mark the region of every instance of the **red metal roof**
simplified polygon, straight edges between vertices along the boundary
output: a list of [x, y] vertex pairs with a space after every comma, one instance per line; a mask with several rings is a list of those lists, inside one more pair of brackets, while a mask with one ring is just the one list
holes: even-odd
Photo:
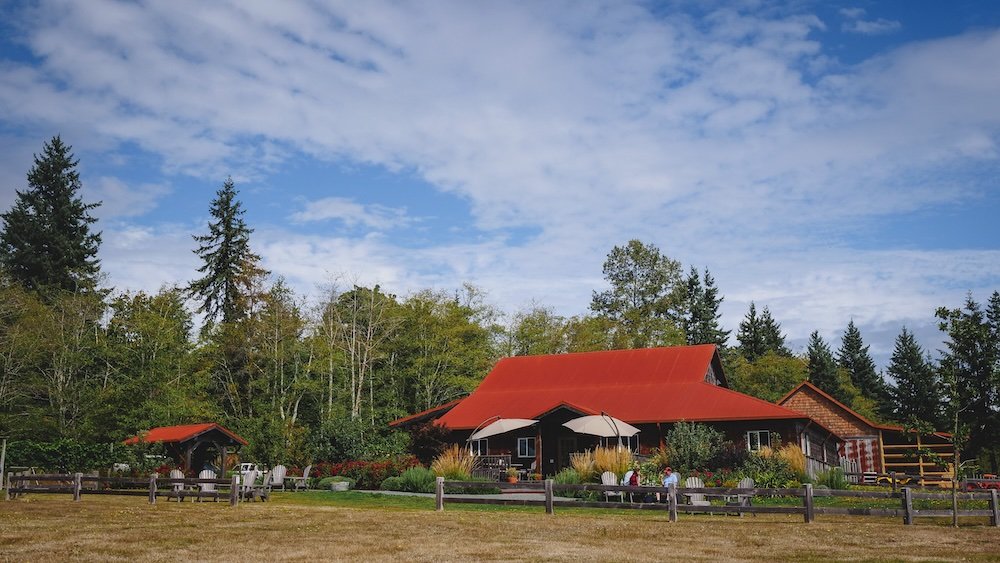
[[196, 424], [161, 427], [154, 428], [142, 434], [128, 438], [124, 443], [131, 445], [141, 442], [154, 443], [165, 442], [169, 443], [176, 442], [183, 442], [196, 437], [206, 432], [216, 429], [243, 445], [248, 445], [247, 441], [235, 433], [216, 423], [201, 423]]
[[535, 356], [512, 357], [500, 360], [475, 391], [439, 419], [438, 423], [455, 430], [474, 428], [488, 417], [496, 415], [505, 418], [533, 418], [564, 404], [576, 410], [589, 414], [604, 412], [630, 423], [780, 419], [807, 419], [802, 413], [705, 382], [705, 377], [717, 354], [715, 345], [690, 346]]

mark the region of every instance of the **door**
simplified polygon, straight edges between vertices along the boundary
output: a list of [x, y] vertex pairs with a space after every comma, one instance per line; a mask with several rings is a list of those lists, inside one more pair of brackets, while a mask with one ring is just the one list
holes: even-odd
[[557, 464], [556, 470], [558, 471], [568, 467], [570, 467], [570, 454], [577, 451], [577, 437], [560, 437], [558, 441]]

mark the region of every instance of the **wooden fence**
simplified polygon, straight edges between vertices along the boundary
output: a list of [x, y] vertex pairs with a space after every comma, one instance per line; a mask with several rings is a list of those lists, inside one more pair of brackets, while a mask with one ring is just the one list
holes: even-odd
[[[584, 507], [667, 511], [669, 521], [676, 522], [679, 513], [766, 514], [784, 514], [801, 515], [806, 523], [813, 522], [816, 515], [836, 515], [901, 517], [905, 525], [912, 525], [916, 518], [952, 516], [956, 513], [951, 510], [914, 508], [912, 500], [950, 500], [952, 494], [917, 492], [907, 486], [898, 491], [858, 491], [825, 489], [815, 490], [810, 483], [798, 488], [691, 488], [631, 486], [588, 484], [555, 484], [552, 480], [530, 483], [489, 483], [488, 487], [511, 490], [544, 493], [544, 500], [495, 498], [484, 496], [448, 496], [445, 490], [482, 489], [485, 483], [472, 481], [446, 481], [439, 476], [436, 485], [436, 510], [443, 510], [445, 503], [458, 503], [544, 506], [547, 514], [553, 514], [555, 507]], [[712, 505], [679, 504], [679, 496], [700, 494], [710, 498], [749, 497], [789, 497], [801, 499], [801, 506], [764, 506], [738, 502]], [[659, 495], [663, 502], [622, 502], [563, 500], [555, 499], [555, 491], [597, 491], [603, 493], [643, 495]], [[991, 508], [982, 510], [966, 509], [956, 511], [959, 517], [989, 517], [991, 526], [1000, 527], [1000, 494], [994, 490], [958, 493], [959, 500], [988, 500]], [[900, 508], [816, 507], [813, 499], [818, 497], [844, 497], [899, 500]]]
[[[73, 474], [43, 474], [21, 475], [7, 474], [6, 499], [10, 500], [22, 494], [37, 493], [72, 494], [74, 501], [80, 501], [83, 495], [146, 496], [150, 504], [155, 504], [157, 497], [176, 498], [181, 501], [187, 498], [210, 498], [217, 500], [225, 496], [229, 498], [230, 505], [235, 506], [245, 494], [241, 494], [240, 477], [236, 474], [230, 479], [180, 478], [160, 477], [154, 474], [147, 478], [101, 477], [77, 473]], [[214, 485], [216, 490], [206, 490], [200, 485]], [[219, 487], [228, 487], [228, 491], [224, 494]]]

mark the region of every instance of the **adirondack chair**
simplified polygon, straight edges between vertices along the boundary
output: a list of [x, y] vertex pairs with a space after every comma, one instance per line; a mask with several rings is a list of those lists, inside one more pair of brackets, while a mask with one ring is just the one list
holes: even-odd
[[309, 489], [309, 484], [308, 480], [312, 465], [307, 465], [303, 471], [303, 475], [300, 477], [285, 477], [292, 482], [294, 491], [298, 491], [301, 487], [301, 489]]
[[[738, 494], [736, 495], [731, 495], [726, 497], [726, 502], [727, 506], [746, 507], [752, 506], [752, 494]], [[740, 489], [753, 489], [755, 485], [753, 478], [745, 477], [739, 481], [737, 487]], [[742, 512], [737, 513], [742, 517]], [[757, 516], [754, 512], [753, 516]]]
[[[218, 491], [215, 483], [199, 483], [198, 486], [202, 494], [211, 494], [216, 502], [218, 501]], [[206, 469], [201, 471], [199, 474], [199, 479], [216, 479], [217, 475], [214, 471]], [[202, 500], [203, 496], [198, 496], [198, 502]]]
[[[178, 502], [182, 502], [185, 490], [185, 483], [174, 483], [171, 485], [173, 494], [177, 497]], [[184, 473], [178, 469], [174, 469], [169, 472], [169, 479], [184, 479]]]
[[247, 500], [253, 499], [254, 493], [254, 486], [259, 473], [257, 470], [251, 470], [241, 474], [241, 481], [239, 487], [239, 495], [242, 499]]
[[283, 465], [277, 465], [272, 469], [270, 486], [274, 488], [280, 488], [283, 492], [285, 489], [285, 480], [287, 472], [287, 468]]
[[[684, 495], [687, 499], [689, 505], [696, 506], [706, 506], [710, 505], [710, 501], [706, 499], [705, 495], [702, 493], [685, 493]], [[698, 477], [688, 477], [685, 481], [685, 488], [704, 488], [704, 482]]]
[[[601, 481], [603, 485], [619, 485], [617, 477], [612, 471], [607, 471], [601, 474]], [[624, 502], [624, 491], [604, 491], [605, 499], [607, 500], [614, 496], [618, 496], [621, 502]]]

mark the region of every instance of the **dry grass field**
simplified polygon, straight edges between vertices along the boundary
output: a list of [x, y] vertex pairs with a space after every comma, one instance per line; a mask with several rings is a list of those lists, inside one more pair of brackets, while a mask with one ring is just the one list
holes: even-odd
[[575, 560], [629, 561], [698, 560], [721, 561], [761, 560], [780, 561], [850, 560], [1000, 560], [1000, 529], [974, 524], [956, 530], [935, 521], [921, 520], [917, 526], [904, 527], [899, 521], [880, 518], [821, 517], [809, 526], [792, 516], [727, 517], [682, 515], [679, 523], [668, 523], [665, 513], [564, 509], [549, 517], [538, 507], [516, 508], [448, 505], [443, 513], [433, 512], [430, 498], [369, 497], [359, 493], [276, 494], [270, 503], [244, 503], [234, 509], [226, 503], [179, 503], [162, 500], [151, 506], [141, 497], [86, 497], [77, 504], [65, 495], [32, 495], [10, 502], [0, 501], [0, 560], [20, 561], [105, 560], [217, 560], [221, 561], [320, 560], [402, 560], [411, 561], [508, 560]]

